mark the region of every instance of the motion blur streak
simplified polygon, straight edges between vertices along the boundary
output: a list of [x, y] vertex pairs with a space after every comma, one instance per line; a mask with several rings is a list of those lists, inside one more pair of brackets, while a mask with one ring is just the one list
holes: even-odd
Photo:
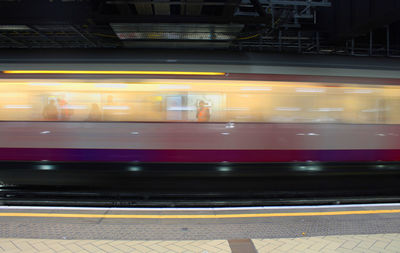
[[221, 75], [225, 75], [225, 72], [195, 72], [173, 71], [88, 71], [68, 70], [4, 70], [3, 73], [8, 74], [91, 74], [112, 75], [116, 75], [120, 74], [125, 75], [206, 75], [210, 76]]
[[[400, 161], [400, 85], [373, 85], [368, 82], [343, 83], [283, 81], [261, 80], [214, 80], [210, 77], [199, 79], [182, 76], [183, 78], [148, 77], [131, 78], [114, 76], [90, 78], [86, 76], [79, 78], [31, 76], [26, 78], [0, 80], [0, 161], [40, 161], [44, 160], [62, 162], [124, 162], [135, 161], [145, 163], [219, 163], [225, 161], [232, 163], [255, 162], [259, 163], [312, 161], [317, 162], [353, 162]], [[313, 164], [300, 169], [309, 173], [319, 172], [319, 164]], [[224, 164], [218, 172], [230, 173]]]

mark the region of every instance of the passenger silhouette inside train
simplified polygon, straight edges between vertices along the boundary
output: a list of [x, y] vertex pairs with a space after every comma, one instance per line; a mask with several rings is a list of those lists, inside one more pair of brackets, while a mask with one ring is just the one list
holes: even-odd
[[45, 107], [43, 111], [43, 118], [46, 120], [58, 120], [58, 111], [54, 100], [50, 100], [48, 104]]
[[66, 121], [64, 120], [69, 120], [72, 114], [73, 114], [73, 110], [69, 108], [68, 109], [68, 104], [66, 100], [62, 97], [57, 99], [58, 105], [60, 109], [60, 120]]
[[92, 104], [90, 112], [89, 111], [88, 121], [101, 121], [101, 112], [100, 107], [96, 104]]
[[206, 107], [206, 104], [202, 99], [199, 103], [199, 108], [198, 106], [196, 117], [198, 122], [205, 122], [209, 121], [210, 117], [210, 112], [209, 108]]

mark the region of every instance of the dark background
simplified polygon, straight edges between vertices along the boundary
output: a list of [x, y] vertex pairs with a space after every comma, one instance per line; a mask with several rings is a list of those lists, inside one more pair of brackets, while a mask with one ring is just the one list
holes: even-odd
[[[394, 56], [400, 55], [400, 1], [396, 0], [225, 0], [34, 0], [0, 0], [0, 48], [180, 48], [212, 49], [285, 52], [323, 54]], [[116, 28], [115, 24], [122, 24], [122, 28]]]

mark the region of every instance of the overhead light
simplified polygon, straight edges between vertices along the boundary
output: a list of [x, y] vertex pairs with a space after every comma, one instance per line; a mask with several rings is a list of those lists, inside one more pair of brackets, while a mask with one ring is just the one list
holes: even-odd
[[26, 105], [8, 105], [4, 106], [4, 108], [9, 109], [28, 109], [32, 108], [32, 106]]
[[271, 91], [272, 89], [268, 87], [244, 87], [239, 90], [248, 91]]
[[345, 90], [344, 93], [352, 93], [367, 94], [371, 93], [374, 91], [367, 89], [356, 89], [352, 90]]
[[298, 133], [295, 135], [300, 136], [306, 136], [304, 135], [313, 136], [318, 136], [321, 134], [313, 133]]
[[168, 85], [161, 85], [160, 84], [159, 89], [189, 89], [192, 87], [188, 85], [170, 85], [166, 84]]
[[25, 25], [0, 25], [0, 30], [30, 30], [32, 29]]
[[104, 110], [128, 110], [129, 108], [129, 106], [106, 106], [108, 105], [104, 106], [101, 108]]
[[367, 109], [361, 110], [361, 112], [372, 113], [383, 111], [386, 111], [384, 109], [374, 108], [370, 108], [372, 109]]
[[230, 122], [226, 124], [225, 127], [225, 128], [230, 129], [235, 128], [235, 124], [232, 122]]
[[250, 109], [248, 108], [226, 108], [223, 110], [228, 111], [247, 111]]
[[28, 85], [37, 86], [53, 86], [64, 85], [61, 83], [27, 83]]
[[196, 107], [194, 106], [171, 106], [173, 107], [168, 107], [167, 110], [170, 111], [191, 111], [196, 110]]
[[296, 88], [296, 92], [314, 93], [320, 93], [325, 92], [325, 89], [319, 88]]
[[105, 88], [127, 88], [127, 84], [121, 83], [99, 83], [94, 85], [96, 86], [94, 87]]
[[62, 109], [71, 109], [78, 110], [87, 109], [87, 106], [79, 105], [67, 105], [59, 107]]
[[141, 171], [142, 169], [138, 166], [132, 166], [128, 168], [128, 171], [135, 172]]
[[322, 168], [320, 166], [310, 165], [312, 166], [306, 165], [308, 166], [297, 166], [293, 169], [296, 171], [307, 172], [317, 172], [322, 171]]
[[243, 29], [244, 25], [240, 24], [203, 24], [199, 23], [195, 24], [158, 23], [160, 24], [148, 23], [142, 23], [138, 24], [130, 23], [110, 23], [110, 25], [116, 35], [122, 40], [190, 40], [213, 41], [222, 41], [231, 40], [237, 37], [241, 30]]
[[50, 170], [54, 169], [54, 166], [52, 165], [39, 165], [38, 169], [41, 170]]
[[226, 166], [220, 166], [219, 168], [218, 166], [218, 171], [223, 172], [228, 172], [232, 170], [230, 167]]
[[301, 111], [301, 108], [295, 107], [276, 107], [275, 110], [280, 111]]
[[317, 109], [312, 109], [309, 111], [322, 112], [336, 112], [343, 111], [343, 108], [315, 108]]

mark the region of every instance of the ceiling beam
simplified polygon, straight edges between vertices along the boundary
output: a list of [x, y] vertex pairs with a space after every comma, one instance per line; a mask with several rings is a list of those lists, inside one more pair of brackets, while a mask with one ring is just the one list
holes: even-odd
[[261, 18], [262, 17], [266, 17], [267, 15], [266, 11], [265, 10], [262, 6], [258, 0], [250, 0], [252, 4], [254, 7], [254, 8]]
[[198, 2], [203, 3], [203, 0], [181, 0], [181, 2], [184, 1], [186, 1], [186, 3], [185, 5], [181, 5], [181, 8], [186, 8], [186, 12], [185, 14], [189, 16], [200, 16], [202, 11], [203, 4], [192, 4], [190, 3]]
[[138, 15], [145, 15], [143, 16], [153, 15], [153, 11], [152, 7], [151, 2], [150, 0], [142, 0], [144, 1], [134, 3], [137, 11]]
[[4, 34], [0, 33], [0, 38], [3, 38], [13, 43], [15, 46], [20, 47], [26, 48], [27, 46], [20, 42]]
[[153, 3], [154, 9], [155, 16], [156, 15], [170, 15], [170, 9], [169, 0], [161, 0], [156, 3]]
[[117, 7], [118, 11], [122, 14], [120, 15], [127, 16], [132, 16], [133, 14], [130, 8], [129, 4], [118, 4]]
[[227, 0], [225, 3], [223, 12], [223, 16], [230, 19], [234, 16], [236, 10], [241, 2], [241, 0]]
[[265, 24], [265, 17], [253, 16], [233, 16], [232, 18], [228, 18], [223, 16], [164, 16], [138, 16], [126, 17], [111, 15], [101, 15], [94, 17], [98, 22], [103, 23], [182, 23], [180, 22], [189, 23], [197, 23], [220, 24], [234, 23], [239, 24]]

